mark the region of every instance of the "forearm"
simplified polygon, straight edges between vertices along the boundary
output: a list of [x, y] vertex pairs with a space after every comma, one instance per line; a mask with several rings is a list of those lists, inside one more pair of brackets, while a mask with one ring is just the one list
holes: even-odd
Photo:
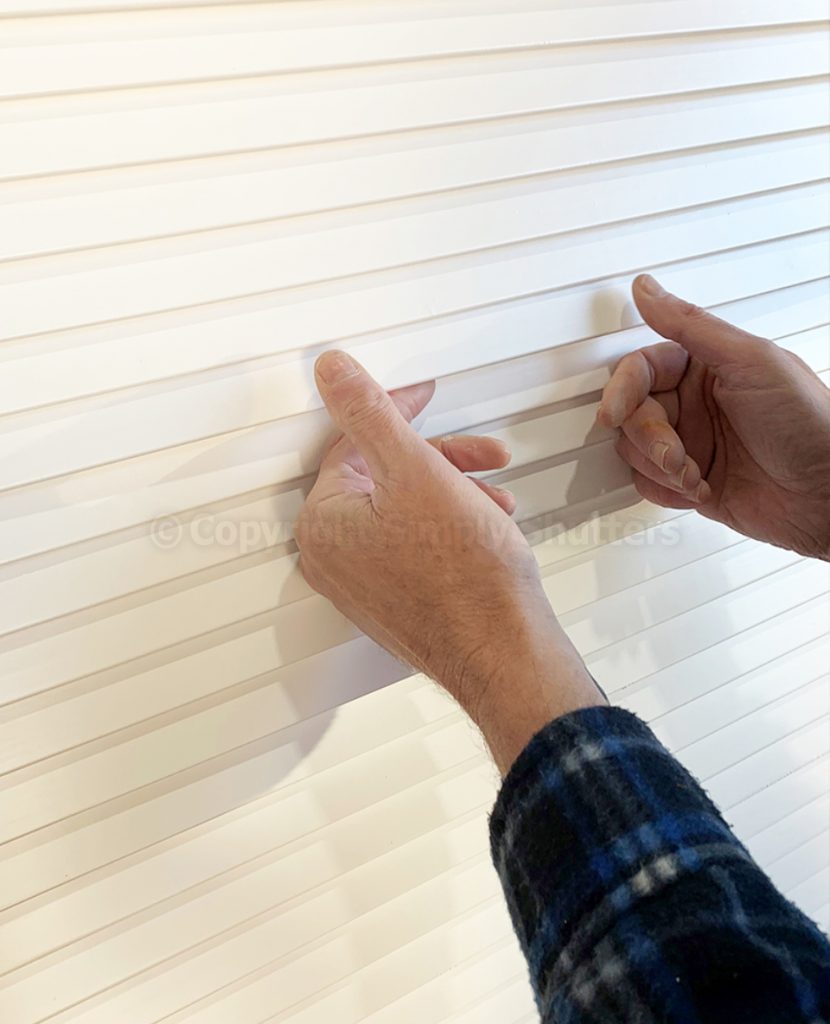
[[506, 780], [491, 821], [493, 858], [528, 962], [544, 1022], [609, 1022], [637, 1020], [712, 1022], [815, 1022], [830, 1018], [830, 949], [818, 930], [780, 895], [742, 847], [698, 785], [639, 720], [621, 709], [597, 707], [570, 714], [548, 725], [519, 757]]

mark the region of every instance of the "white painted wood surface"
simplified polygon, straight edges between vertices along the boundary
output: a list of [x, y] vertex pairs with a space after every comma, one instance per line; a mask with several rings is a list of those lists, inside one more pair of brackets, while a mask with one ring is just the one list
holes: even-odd
[[178, 0], [0, 0], [0, 1017], [10, 1024], [428, 1022], [523, 1024], [534, 1019], [528, 981], [487, 856], [486, 818], [497, 784], [478, 740], [448, 700], [366, 641], [299, 578], [291, 530], [329, 428], [312, 385], [312, 360], [332, 343], [353, 350], [389, 387], [438, 376], [438, 396], [423, 423], [424, 432], [491, 431], [512, 444], [515, 462], [506, 473], [561, 621], [613, 698], [642, 715], [703, 781], [776, 882], [827, 928], [830, 912], [828, 659], [830, 636], [827, 571], [697, 517], [637, 505], [608, 433], [593, 425], [598, 392], [617, 358], [650, 339], [627, 297], [632, 275], [651, 268], [671, 287], [796, 351], [820, 372], [830, 369], [827, 8], [822, 1], [290, 0], [244, 4]]

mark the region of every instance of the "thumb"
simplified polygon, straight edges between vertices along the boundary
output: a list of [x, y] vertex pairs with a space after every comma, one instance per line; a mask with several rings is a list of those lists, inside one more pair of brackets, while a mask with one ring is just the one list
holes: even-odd
[[636, 278], [633, 285], [633, 294], [636, 305], [646, 323], [658, 334], [679, 344], [692, 356], [714, 370], [726, 365], [745, 364], [760, 356], [769, 343], [668, 292], [650, 275], [644, 274]]
[[334, 423], [363, 457], [373, 477], [385, 477], [392, 467], [398, 465], [420, 446], [429, 449], [427, 443], [417, 434], [404, 417], [393, 399], [367, 372], [360, 364], [345, 352], [331, 350], [320, 357], [315, 366], [315, 375], [319, 392]]

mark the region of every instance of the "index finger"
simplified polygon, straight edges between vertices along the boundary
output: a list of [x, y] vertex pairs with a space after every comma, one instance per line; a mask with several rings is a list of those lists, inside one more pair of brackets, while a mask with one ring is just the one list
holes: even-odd
[[664, 342], [648, 346], [626, 355], [617, 366], [604, 390], [597, 418], [604, 427], [617, 428], [640, 406], [651, 393], [672, 390], [678, 386], [687, 368], [689, 356], [684, 348], [673, 342]]

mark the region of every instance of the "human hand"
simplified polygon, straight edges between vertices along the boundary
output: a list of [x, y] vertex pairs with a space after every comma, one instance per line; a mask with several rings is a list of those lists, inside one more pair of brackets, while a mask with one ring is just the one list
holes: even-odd
[[634, 471], [634, 483], [641, 496], [663, 507], [696, 508], [705, 516], [726, 523], [741, 533], [810, 556], [830, 558], [830, 392], [800, 358], [767, 340], [751, 335], [664, 291], [654, 279], [644, 274], [634, 282], [633, 297], [646, 323], [668, 340], [624, 356], [604, 391], [598, 418], [603, 425], [622, 429], [617, 449]]
[[603, 702], [599, 692], [555, 618], [541, 584], [537, 563], [522, 533], [506, 513], [514, 509], [511, 497], [465, 475], [469, 471], [502, 467], [510, 458], [503, 444], [490, 438], [455, 438], [428, 443], [408, 424], [432, 396], [432, 387], [424, 384], [390, 396], [345, 353], [327, 353], [316, 364], [317, 385], [341, 436], [329, 449], [296, 528], [301, 568], [308, 582], [365, 632], [397, 656], [442, 684], [480, 726], [500, 767], [505, 771], [538, 729], [566, 711]]

